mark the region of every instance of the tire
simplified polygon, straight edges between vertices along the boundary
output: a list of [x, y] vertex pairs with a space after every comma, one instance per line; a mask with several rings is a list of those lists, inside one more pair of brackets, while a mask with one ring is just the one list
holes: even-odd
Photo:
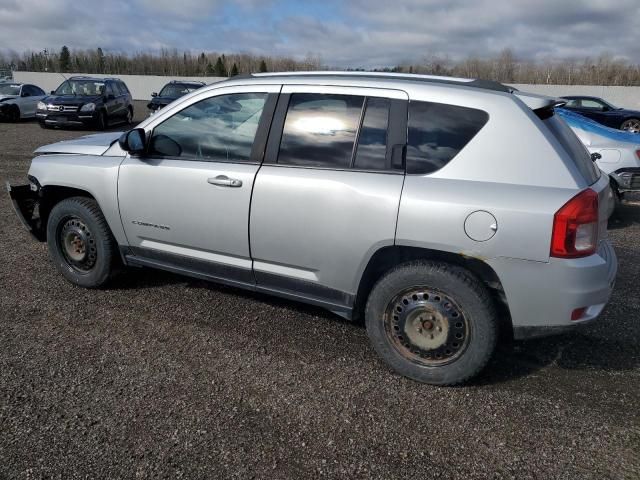
[[636, 118], [631, 118], [626, 120], [620, 125], [620, 129], [636, 133], [640, 133], [640, 119]]
[[463, 383], [478, 374], [485, 366], [494, 352], [498, 335], [497, 311], [486, 287], [468, 271], [460, 267], [445, 263], [422, 261], [415, 261], [400, 265], [387, 273], [374, 286], [369, 296], [365, 310], [365, 320], [368, 335], [376, 351], [391, 368], [402, 375], [420, 382], [443, 386]]
[[19, 122], [21, 118], [21, 113], [19, 108], [17, 105], [13, 105], [9, 110], [9, 113], [8, 118], [10, 122]]
[[133, 122], [134, 114], [133, 109], [130, 105], [127, 109], [127, 113], [126, 117], [125, 122], [127, 125], [131, 125]]
[[39, 121], [39, 126], [43, 129], [49, 129], [50, 127], [43, 121]]
[[108, 127], [108, 117], [105, 111], [101, 111], [96, 122], [96, 128], [101, 131], [107, 129]]
[[105, 285], [115, 271], [118, 259], [117, 244], [101, 211], [96, 201], [85, 197], [72, 197], [61, 201], [55, 205], [50, 213], [47, 225], [47, 241], [50, 258], [63, 276], [72, 283], [87, 288], [98, 288]]

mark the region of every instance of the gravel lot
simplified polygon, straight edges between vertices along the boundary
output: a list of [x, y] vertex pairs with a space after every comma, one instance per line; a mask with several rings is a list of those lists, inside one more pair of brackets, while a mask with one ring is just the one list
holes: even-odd
[[[44, 245], [32, 241], [13, 213], [6, 194], [0, 200], [0, 478], [294, 478], [541, 478], [640, 478], [640, 300], [640, 202], [628, 202], [611, 222], [610, 231], [621, 263], [615, 293], [600, 322], [571, 335], [503, 345], [483, 375], [471, 385], [457, 388], [438, 388], [414, 383], [389, 371], [370, 348], [364, 328], [316, 308], [151, 270], [132, 270], [106, 290], [94, 291], [73, 287], [53, 270]], [[84, 132], [42, 130], [34, 121], [17, 124], [0, 123], [0, 181], [24, 182], [33, 150], [40, 145], [78, 136]], [[146, 113], [139, 103], [138, 116]]]

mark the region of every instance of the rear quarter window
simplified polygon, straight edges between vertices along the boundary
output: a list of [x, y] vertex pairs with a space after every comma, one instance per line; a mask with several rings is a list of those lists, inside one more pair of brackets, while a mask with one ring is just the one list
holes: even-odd
[[454, 158], [486, 124], [489, 117], [487, 113], [481, 110], [445, 104], [415, 101], [411, 101], [409, 105], [408, 140], [406, 162], [406, 169], [408, 174], [428, 174], [441, 168]]
[[596, 182], [599, 178], [600, 174], [600, 170], [591, 159], [591, 157], [587, 149], [565, 121], [556, 114], [544, 119], [543, 123], [564, 149], [588, 184], [590, 185]]

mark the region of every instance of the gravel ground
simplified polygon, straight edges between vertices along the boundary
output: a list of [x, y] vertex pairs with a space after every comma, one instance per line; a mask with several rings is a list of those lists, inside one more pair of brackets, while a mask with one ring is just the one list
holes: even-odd
[[[515, 478], [566, 479], [640, 478], [640, 335], [638, 285], [640, 274], [640, 202], [628, 202], [611, 222], [610, 231], [621, 262], [615, 293], [600, 322], [571, 335], [503, 345], [485, 372], [471, 385], [455, 388], [438, 388], [415, 383], [390, 372], [375, 356], [362, 325], [350, 324], [320, 309], [155, 271], [135, 269], [103, 291], [74, 288], [53, 270], [44, 245], [31, 241], [16, 219], [6, 195], [0, 195], [0, 474], [0, 478], [121, 478], [144, 477], [200, 478]], [[31, 121], [18, 124], [0, 124], [0, 181], [23, 182], [35, 146], [81, 135], [78, 131], [44, 131]]]

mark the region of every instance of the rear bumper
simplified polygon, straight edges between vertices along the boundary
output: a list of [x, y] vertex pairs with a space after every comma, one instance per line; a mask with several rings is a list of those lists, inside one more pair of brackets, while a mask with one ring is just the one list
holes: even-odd
[[41, 241], [45, 241], [45, 236], [38, 212], [39, 196], [38, 192], [32, 188], [33, 184], [19, 185], [11, 185], [7, 182], [6, 187], [13, 206], [14, 210], [20, 221], [36, 240]]
[[[617, 260], [615, 252], [609, 240], [601, 242], [597, 253], [586, 258], [572, 259], [563, 259], [551, 258], [549, 262], [534, 262], [515, 259], [495, 259], [488, 261], [499, 277], [505, 292], [516, 338], [527, 338], [563, 332], [594, 320], [599, 316], [608, 302], [612, 292], [617, 272]], [[571, 317], [573, 310], [587, 308], [579, 319], [572, 321]]]

